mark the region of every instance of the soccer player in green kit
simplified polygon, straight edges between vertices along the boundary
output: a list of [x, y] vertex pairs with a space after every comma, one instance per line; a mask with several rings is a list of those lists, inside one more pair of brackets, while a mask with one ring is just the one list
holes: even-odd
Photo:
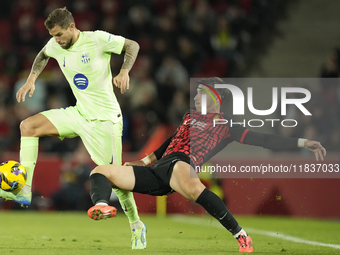
[[[129, 72], [135, 62], [140, 46], [134, 41], [102, 31], [79, 31], [76, 27], [72, 14], [65, 7], [56, 9], [50, 14], [44, 24], [52, 37], [39, 53], [34, 61], [32, 69], [26, 82], [17, 92], [16, 97], [18, 102], [24, 101], [27, 94], [32, 98], [35, 88], [35, 81], [46, 65], [50, 57], [54, 58], [58, 63], [68, 82], [77, 101], [76, 105], [65, 108], [48, 110], [23, 120], [20, 126], [21, 135], [20, 154], [20, 160], [27, 172], [27, 182], [23, 189], [16, 193], [0, 191], [0, 196], [8, 200], [12, 200], [24, 206], [28, 206], [31, 202], [31, 189], [34, 170], [38, 155], [38, 143], [39, 137], [48, 136], [57, 136], [61, 139], [79, 136], [82, 140], [92, 159], [98, 165], [105, 165], [109, 164], [122, 165], [122, 113], [112, 88], [112, 75], [110, 67], [111, 53], [120, 54], [125, 51], [124, 60], [119, 74], [113, 78], [113, 83], [124, 93], [129, 87]], [[146, 226], [140, 221], [132, 192], [114, 189], [129, 220], [132, 232], [132, 249], [144, 249], [146, 245]], [[109, 211], [108, 214], [115, 214], [115, 211]]]

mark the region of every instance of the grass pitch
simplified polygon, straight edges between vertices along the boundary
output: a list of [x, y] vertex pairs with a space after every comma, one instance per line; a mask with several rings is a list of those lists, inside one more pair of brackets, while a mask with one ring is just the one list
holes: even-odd
[[[144, 250], [131, 250], [130, 241], [131, 236], [127, 218], [122, 214], [118, 214], [116, 218], [98, 221], [91, 220], [85, 212], [49, 212], [15, 211], [0, 211], [1, 222], [0, 227], [0, 255], [15, 254], [31, 255], [73, 254], [90, 255], [99, 254], [202, 254], [239, 254], [236, 240], [210, 216], [199, 217], [189, 216], [169, 216], [165, 218], [158, 218], [152, 215], [142, 215], [141, 218], [148, 228], [147, 237], [148, 247]], [[282, 217], [262, 217], [236, 217], [239, 222], [252, 237], [254, 245], [254, 254], [309, 254], [340, 254], [340, 223], [336, 221], [301, 219]]]

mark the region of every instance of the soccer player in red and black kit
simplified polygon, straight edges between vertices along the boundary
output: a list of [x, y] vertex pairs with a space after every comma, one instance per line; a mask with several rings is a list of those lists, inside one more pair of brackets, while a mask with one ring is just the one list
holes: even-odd
[[[207, 115], [201, 115], [201, 94], [216, 84], [223, 84], [222, 79], [212, 78], [201, 79], [195, 99], [195, 109], [190, 110], [185, 114], [182, 122], [173, 135], [169, 138], [155, 151], [139, 161], [127, 162], [124, 166], [112, 165], [97, 166], [91, 173], [90, 179], [91, 187], [91, 199], [95, 205], [88, 210], [89, 217], [96, 220], [114, 217], [117, 209], [108, 205], [112, 188], [116, 188], [156, 196], [160, 196], [178, 192], [186, 198], [203, 206], [208, 213], [214, 217], [239, 241], [239, 252], [253, 252], [252, 240], [241, 227], [220, 198], [202, 184], [195, 171], [195, 166], [200, 166], [230, 143], [236, 141], [245, 144], [260, 146], [270, 149], [278, 149], [287, 150], [299, 147], [303, 147], [315, 153], [316, 160], [322, 159], [326, 154], [325, 148], [318, 142], [305, 139], [289, 138], [277, 135], [258, 133], [241, 126], [217, 125], [213, 126], [213, 119], [228, 119], [220, 110], [220, 102], [216, 99], [216, 105], [211, 97], [207, 97]], [[229, 91], [225, 89], [216, 89], [222, 101], [226, 98]], [[154, 162], [153, 166], [147, 166]]]

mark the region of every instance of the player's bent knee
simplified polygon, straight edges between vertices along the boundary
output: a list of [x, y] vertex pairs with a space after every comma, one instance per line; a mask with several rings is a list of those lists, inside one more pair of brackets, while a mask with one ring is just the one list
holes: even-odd
[[117, 171], [118, 169], [113, 165], [99, 165], [91, 171], [90, 175], [97, 173], [104, 175], [106, 178], [112, 181], [116, 176], [119, 172]]
[[27, 137], [32, 136], [34, 136], [34, 130], [31, 125], [29, 120], [27, 119], [23, 120], [20, 124], [19, 129], [20, 127], [21, 136]]
[[202, 192], [203, 191], [205, 187], [201, 182], [197, 175], [194, 171], [195, 170], [191, 169], [190, 165], [184, 162], [179, 161], [174, 165], [173, 172], [170, 182], [172, 188], [188, 199], [194, 201], [195, 201]]
[[186, 192], [187, 198], [191, 200], [192, 201], [196, 201], [199, 196], [203, 191], [205, 188], [205, 186], [198, 180], [196, 181], [190, 185], [189, 184]]
[[206, 187], [200, 182], [201, 183], [194, 188], [193, 200], [196, 201], [198, 197], [199, 197]]
[[99, 173], [105, 175], [104, 172], [103, 166], [98, 166], [96, 167], [91, 171], [90, 176], [96, 173]]

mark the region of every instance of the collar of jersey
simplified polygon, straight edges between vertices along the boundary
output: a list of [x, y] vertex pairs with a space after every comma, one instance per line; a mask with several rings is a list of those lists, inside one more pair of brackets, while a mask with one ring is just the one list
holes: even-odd
[[77, 46], [81, 40], [83, 36], [83, 32], [79, 30], [77, 31], [79, 31], [79, 35], [78, 40], [67, 50], [70, 50]]

